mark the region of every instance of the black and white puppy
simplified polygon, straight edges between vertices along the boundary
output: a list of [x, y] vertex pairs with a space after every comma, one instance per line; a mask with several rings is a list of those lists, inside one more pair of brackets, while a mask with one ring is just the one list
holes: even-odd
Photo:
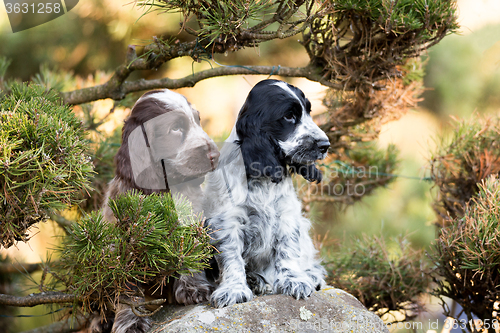
[[210, 303], [217, 308], [252, 300], [253, 294], [280, 293], [292, 296], [298, 299], [307, 297], [324, 285], [325, 270], [316, 258], [316, 251], [309, 235], [310, 221], [302, 215], [300, 202], [293, 187], [291, 172], [297, 172], [309, 181], [321, 181], [321, 172], [315, 167], [314, 161], [325, 158], [330, 144], [327, 136], [313, 121], [310, 114], [312, 105], [300, 89], [279, 80], [265, 80], [258, 83], [250, 92], [239, 114], [235, 127], [221, 152], [219, 169], [209, 174], [205, 191], [204, 212], [213, 235], [215, 248], [220, 252], [216, 256], [218, 275], [218, 286], [211, 296]]

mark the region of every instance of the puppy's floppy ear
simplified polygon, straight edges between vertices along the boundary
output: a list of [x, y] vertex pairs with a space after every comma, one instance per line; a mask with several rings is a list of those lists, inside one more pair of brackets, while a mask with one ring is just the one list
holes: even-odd
[[322, 174], [320, 170], [313, 164], [308, 165], [298, 164], [291, 164], [290, 166], [290, 170], [291, 172], [299, 174], [304, 177], [304, 179], [308, 180], [309, 182], [313, 182], [320, 183], [322, 179]]
[[285, 177], [286, 170], [285, 165], [282, 164], [278, 158], [279, 153], [275, 147], [267, 137], [256, 135], [250, 137], [246, 137], [239, 141], [246, 172], [248, 178], [257, 178], [264, 177], [271, 178], [271, 182], [278, 183]]
[[287, 172], [285, 163], [280, 158], [280, 151], [276, 143], [274, 143], [269, 135], [261, 132], [262, 124], [262, 118], [252, 101], [250, 94], [240, 112], [236, 125], [236, 130], [241, 151], [245, 166], [247, 178], [253, 178], [266, 177], [271, 178], [272, 182], [279, 183], [286, 176], [285, 173]]

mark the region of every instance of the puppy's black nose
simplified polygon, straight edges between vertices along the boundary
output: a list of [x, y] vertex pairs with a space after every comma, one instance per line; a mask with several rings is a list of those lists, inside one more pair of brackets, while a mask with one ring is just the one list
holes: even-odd
[[319, 149], [321, 153], [326, 153], [328, 149], [330, 146], [330, 142], [326, 140], [322, 140], [317, 143]]

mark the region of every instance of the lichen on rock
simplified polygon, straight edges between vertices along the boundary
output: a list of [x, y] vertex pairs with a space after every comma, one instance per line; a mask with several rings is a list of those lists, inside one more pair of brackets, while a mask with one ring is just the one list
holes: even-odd
[[[333, 332], [337, 333], [352, 332], [389, 332], [381, 319], [373, 313], [369, 311], [353, 296], [339, 289], [327, 286], [320, 291], [314, 293], [307, 300], [297, 300], [289, 296], [279, 294], [256, 297], [250, 302], [238, 304], [220, 309], [213, 308], [208, 304], [203, 304], [188, 306], [167, 306], [154, 316], [155, 323], [150, 332], [158, 333], [175, 332], [217, 332], [221, 331], [232, 332]], [[301, 319], [307, 313], [308, 320]]]

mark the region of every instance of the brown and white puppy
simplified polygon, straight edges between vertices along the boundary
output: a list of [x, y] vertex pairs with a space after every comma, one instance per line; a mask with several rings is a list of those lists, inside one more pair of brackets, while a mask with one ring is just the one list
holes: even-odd
[[122, 144], [115, 158], [116, 176], [110, 183], [106, 193], [103, 207], [104, 217], [110, 221], [114, 220], [111, 210], [108, 206], [109, 199], [113, 199], [119, 194], [132, 189], [138, 190], [145, 194], [150, 194], [154, 192], [179, 192], [188, 198], [193, 205], [195, 212], [201, 212], [200, 199], [202, 194], [201, 185], [207, 172], [214, 170], [218, 162], [219, 153], [216, 145], [201, 128], [199, 112], [193, 108], [184, 96], [166, 89], [147, 92], [136, 102], [129, 117], [125, 122], [122, 132]]
[[[162, 192], [180, 193], [191, 202], [195, 213], [201, 213], [201, 202], [203, 195], [201, 185], [207, 172], [213, 171], [217, 166], [219, 155], [218, 148], [201, 127], [199, 113], [182, 95], [166, 89], [147, 92], [137, 101], [124, 125], [122, 132], [122, 144], [115, 158], [116, 176], [109, 184], [102, 209], [105, 218], [113, 223], [115, 219], [108, 204], [109, 200], [124, 192], [134, 189], [146, 194]], [[181, 276], [171, 285], [166, 287], [168, 293], [173, 295], [176, 303], [188, 305], [207, 301], [212, 291], [212, 285], [207, 281], [204, 272]], [[121, 305], [116, 311], [112, 331], [117, 333], [146, 332], [150, 326], [148, 318], [137, 317], [128, 306]], [[102, 330], [97, 323], [92, 330], [97, 331]]]

